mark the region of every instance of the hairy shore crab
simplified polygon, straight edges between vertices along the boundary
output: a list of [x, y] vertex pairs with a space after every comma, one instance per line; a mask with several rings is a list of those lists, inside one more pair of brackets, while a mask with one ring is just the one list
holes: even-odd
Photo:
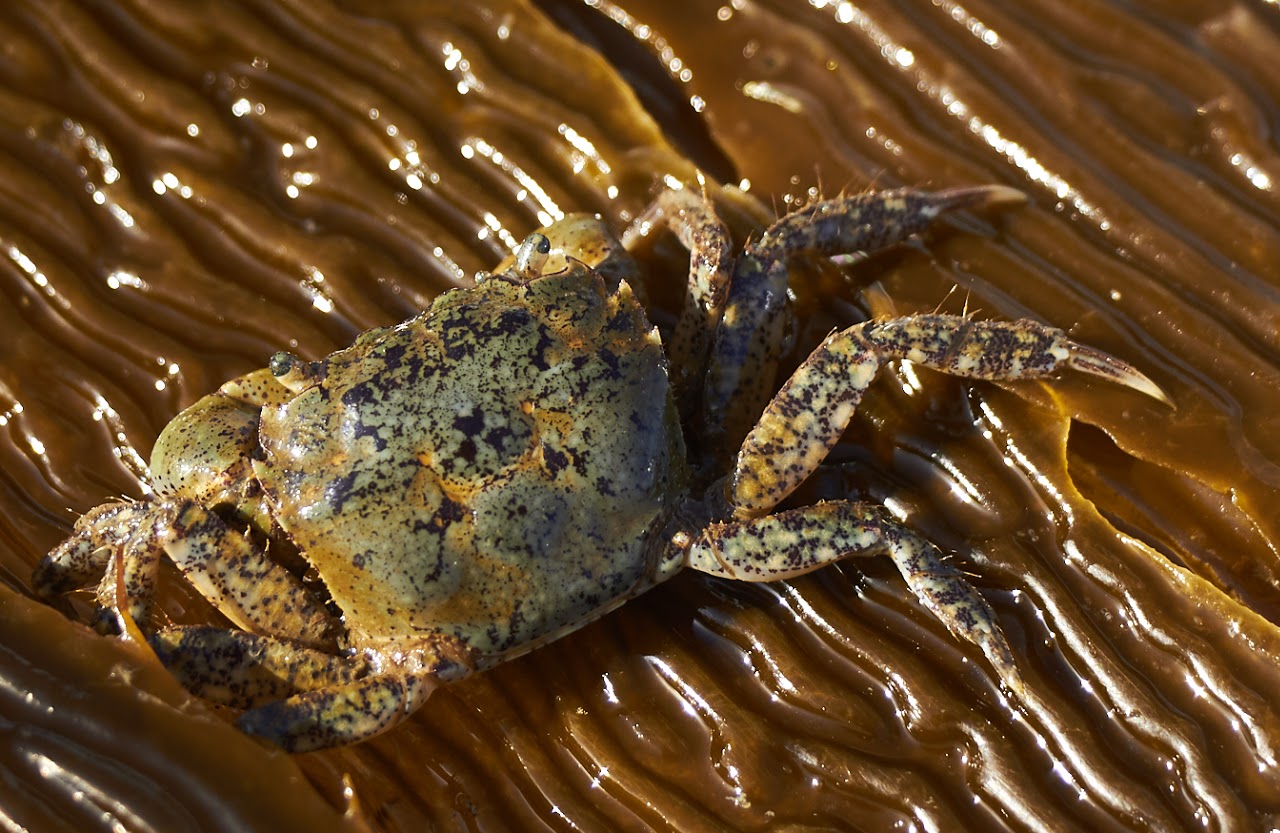
[[[350, 347], [316, 361], [278, 353], [266, 368], [233, 380], [175, 417], [156, 441], [152, 459], [154, 497], [105, 504], [87, 513], [37, 569], [33, 584], [47, 598], [96, 581], [103, 621], [148, 642], [173, 673], [196, 695], [243, 710], [237, 725], [295, 752], [363, 740], [392, 726], [419, 707], [434, 688], [543, 645], [689, 567], [731, 579], [763, 581], [796, 576], [846, 556], [884, 554], [892, 558], [913, 592], [956, 636], [978, 646], [1007, 687], [1021, 686], [1009, 647], [987, 603], [937, 548], [877, 506], [840, 500], [776, 513], [772, 510], [824, 460], [881, 365], [901, 358], [974, 379], [1033, 379], [1069, 366], [1163, 398], [1157, 387], [1134, 368], [1036, 321], [996, 322], [933, 313], [869, 322], [831, 334], [776, 392], [771, 385], [782, 342], [788, 259], [798, 253], [838, 254], [878, 249], [921, 230], [946, 211], [1021, 202], [1013, 189], [991, 186], [937, 192], [887, 191], [819, 202], [784, 216], [735, 254], [712, 198], [692, 188], [665, 190], [624, 239], [668, 227], [691, 252], [686, 308], [665, 346], [633, 292], [637, 269], [624, 244], [598, 218], [577, 214], [530, 235], [513, 256], [470, 288], [446, 292], [421, 314], [396, 326], [364, 332]], [[153, 586], [162, 557], [170, 560], [235, 627], [165, 625], [153, 608]]]

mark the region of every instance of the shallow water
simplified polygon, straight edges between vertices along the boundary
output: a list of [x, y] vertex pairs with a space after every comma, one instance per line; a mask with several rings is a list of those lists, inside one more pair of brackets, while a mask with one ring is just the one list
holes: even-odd
[[[1280, 13], [1273, 2], [918, 3], [545, 3], [377, 4], [362, 11], [313, 4], [15, 3], [0, 11], [0, 563], [1, 812], [20, 830], [94, 830], [311, 829], [1262, 830], [1280, 826], [1280, 555], [1280, 154]], [[241, 736], [134, 650], [94, 635], [26, 597], [31, 568], [88, 508], [118, 495], [139, 496], [151, 441], [177, 410], [282, 348], [317, 358], [370, 326], [398, 321], [497, 260], [530, 229], [564, 211], [589, 209], [625, 223], [669, 174], [686, 178], [696, 166], [779, 209], [868, 185], [1009, 183], [1029, 193], [1029, 207], [995, 216], [964, 216], [912, 244], [846, 267], [798, 269], [796, 362], [830, 330], [878, 313], [943, 310], [1045, 320], [1136, 365], [1167, 390], [1177, 409], [1089, 380], [972, 387], [912, 367], [885, 374], [835, 453], [797, 500], [853, 496], [885, 500], [960, 562], [995, 607], [1028, 683], [1024, 697], [1008, 700], [976, 652], [955, 642], [912, 598], [888, 562], [847, 563], [792, 582], [750, 587], [685, 575], [550, 647], [440, 692], [410, 723], [363, 746], [288, 759]], [[169, 574], [164, 606], [176, 621], [203, 621], [210, 613]], [[671, 253], [655, 252], [655, 300], [670, 301], [684, 279]], [[357, 804], [344, 822], [344, 774]]]

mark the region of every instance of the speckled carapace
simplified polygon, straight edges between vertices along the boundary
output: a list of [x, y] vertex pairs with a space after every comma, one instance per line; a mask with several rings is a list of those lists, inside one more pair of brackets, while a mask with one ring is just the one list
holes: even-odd
[[[991, 608], [934, 546], [875, 505], [838, 501], [775, 513], [773, 508], [811, 474], [841, 435], [868, 385], [885, 362], [905, 358], [952, 374], [979, 379], [1038, 379], [1068, 365], [1161, 398], [1158, 388], [1130, 366], [1034, 321], [985, 322], [937, 313], [863, 324], [831, 334], [776, 393], [771, 388], [783, 339], [788, 260], [798, 252], [838, 254], [888, 246], [922, 229], [945, 211], [1021, 201], [1021, 194], [995, 186], [939, 192], [888, 191], [826, 201], [786, 215], [735, 255], [711, 198], [693, 189], [666, 190], [629, 231], [628, 243], [660, 226], [673, 230], [692, 253], [686, 307], [667, 350], [632, 290], [638, 272], [626, 248], [598, 218], [576, 214], [530, 236], [511, 257], [471, 288], [444, 293], [426, 312], [397, 326], [365, 332], [352, 346], [312, 363], [284, 352], [179, 414], [158, 438], [152, 458], [154, 498], [106, 504], [84, 515], [70, 538], [46, 557], [34, 577], [39, 592], [50, 596], [98, 579], [103, 624], [146, 641], [192, 692], [245, 711], [238, 725], [294, 751], [352, 742], [382, 732], [421, 705], [433, 688], [537, 647], [605, 613], [687, 566], [731, 579], [763, 581], [796, 576], [848, 555], [890, 555], [917, 597], [959, 638], [976, 644], [1011, 691], [1022, 684]], [[160, 558], [171, 559], [235, 628], [175, 626], [158, 621], [151, 598]], [[729, 190], [717, 199], [746, 199]]]

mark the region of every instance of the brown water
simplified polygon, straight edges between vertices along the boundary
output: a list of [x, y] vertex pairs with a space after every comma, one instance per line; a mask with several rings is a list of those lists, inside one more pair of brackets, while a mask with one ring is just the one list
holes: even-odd
[[[361, 12], [326, 4], [30, 3], [0, 10], [0, 733], [0, 812], [8, 829], [53, 830], [918, 830], [1271, 830], [1280, 824], [1280, 153], [1280, 10], [1274, 2], [776, 3], [478, 4], [371, 3]], [[876, 185], [1007, 183], [1028, 191], [1032, 205], [998, 218], [965, 217], [921, 241], [843, 270], [799, 270], [797, 359], [832, 328], [884, 311], [977, 310], [986, 317], [1040, 317], [1133, 363], [1169, 391], [1177, 410], [1092, 382], [970, 387], [921, 371], [890, 373], [868, 398], [846, 439], [800, 497], [887, 498], [961, 563], [995, 606], [1028, 683], [1025, 698], [1005, 700], [984, 663], [918, 606], [888, 563], [849, 563], [790, 583], [753, 587], [685, 575], [553, 646], [438, 693], [411, 723], [362, 746], [290, 759], [241, 736], [133, 648], [96, 636], [25, 596], [31, 568], [85, 510], [116, 495], [142, 495], [141, 466], [159, 429], [184, 405], [282, 348], [320, 357], [368, 326], [396, 321], [495, 261], [536, 224], [563, 211], [590, 209], [623, 221], [644, 205], [664, 174], [688, 175], [693, 163], [783, 209], [821, 194]], [[210, 616], [169, 574], [165, 610], [182, 622]], [[672, 298], [683, 278], [675, 264], [655, 297]], [[357, 804], [344, 822], [344, 775]]]

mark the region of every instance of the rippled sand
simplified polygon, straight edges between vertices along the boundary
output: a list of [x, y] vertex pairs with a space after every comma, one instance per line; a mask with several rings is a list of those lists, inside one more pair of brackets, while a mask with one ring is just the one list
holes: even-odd
[[[1280, 69], [1280, 12], [1274, 2], [1084, 3], [707, 3], [375, 4], [364, 13], [325, 4], [28, 3], [0, 9], [0, 713], [0, 822], [29, 830], [1134, 830], [1266, 830], [1280, 825], [1280, 429]], [[876, 186], [1005, 183], [1027, 191], [1032, 205], [997, 217], [966, 216], [906, 247], [839, 269], [816, 263], [796, 270], [796, 362], [830, 330], [875, 314], [934, 310], [1043, 319], [1134, 364], [1169, 392], [1176, 410], [1097, 382], [969, 386], [907, 366], [884, 376], [827, 464], [797, 499], [885, 499], [956, 558], [995, 607], [1028, 684], [1023, 698], [1007, 700], [977, 652], [956, 642], [913, 599], [889, 562], [850, 562], [792, 582], [756, 587], [685, 575], [550, 647], [440, 692], [409, 724], [359, 747], [290, 758], [244, 738], [137, 649], [96, 635], [28, 596], [30, 569], [84, 510], [119, 495], [140, 496], [150, 442], [177, 410], [282, 348], [318, 358], [368, 327], [396, 322], [500, 258], [530, 229], [566, 211], [593, 210], [624, 224], [669, 176], [695, 170], [741, 185], [780, 212], [821, 195]], [[665, 323], [684, 280], [678, 251], [653, 252], [655, 318]], [[212, 613], [169, 572], [163, 602], [174, 621], [207, 622]], [[345, 821], [344, 777], [356, 801]]]

